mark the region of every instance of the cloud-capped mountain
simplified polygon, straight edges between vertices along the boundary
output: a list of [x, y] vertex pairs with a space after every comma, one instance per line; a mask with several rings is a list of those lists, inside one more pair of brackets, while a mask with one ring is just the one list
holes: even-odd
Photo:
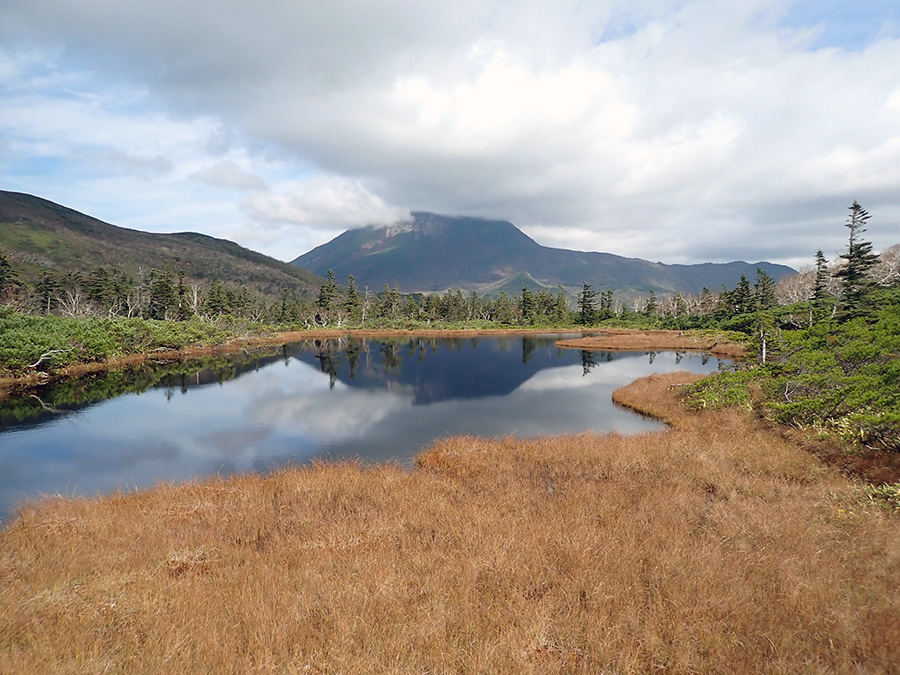
[[480, 294], [519, 293], [523, 287], [555, 289], [559, 284], [571, 292], [577, 292], [586, 280], [595, 290], [611, 289], [627, 296], [651, 292], [666, 294], [676, 292], [699, 293], [704, 286], [715, 292], [723, 285], [732, 288], [744, 273], [752, 281], [759, 266], [776, 280], [794, 272], [790, 267], [765, 262], [749, 263], [740, 261], [721, 264], [670, 265], [598, 252], [584, 252], [541, 246], [509, 222], [468, 217], [454, 217], [414, 211], [410, 220], [384, 227], [369, 227], [347, 231], [332, 240], [293, 260], [292, 264], [322, 276], [332, 269], [341, 283], [352, 273], [358, 285], [377, 291], [396, 282], [404, 292], [431, 292], [451, 289], [474, 290]]

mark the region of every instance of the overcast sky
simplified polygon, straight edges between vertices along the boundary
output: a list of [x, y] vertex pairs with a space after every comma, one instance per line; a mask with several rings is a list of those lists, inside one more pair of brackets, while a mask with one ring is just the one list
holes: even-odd
[[808, 264], [819, 247], [832, 259], [846, 246], [846, 208], [855, 198], [872, 214], [867, 235], [878, 251], [900, 241], [900, 11], [896, 0], [428, 0], [5, 0], [0, 3], [0, 189], [33, 193], [118, 225], [156, 232], [201, 231], [289, 261], [350, 227], [396, 221], [414, 210], [509, 219], [543, 245], [614, 253], [672, 263], [739, 260]]

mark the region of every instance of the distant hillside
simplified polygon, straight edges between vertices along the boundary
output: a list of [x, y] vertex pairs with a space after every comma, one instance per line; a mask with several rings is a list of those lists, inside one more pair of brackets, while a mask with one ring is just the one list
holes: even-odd
[[246, 287], [265, 295], [276, 296], [285, 288], [302, 298], [314, 297], [322, 280], [311, 273], [259, 253], [244, 248], [233, 242], [195, 233], [155, 234], [118, 227], [41, 198], [19, 193], [0, 191], [0, 251], [8, 255], [14, 268], [24, 280], [35, 281], [47, 267], [59, 273], [74, 272], [87, 273], [98, 266], [117, 267], [133, 278], [137, 278], [141, 267], [146, 274], [153, 268], [161, 269], [168, 261], [175, 271], [184, 271], [187, 278], [204, 281], [217, 281]]
[[322, 276], [331, 268], [340, 281], [353, 274], [358, 285], [381, 291], [384, 284], [398, 282], [403, 292], [428, 292], [459, 288], [494, 295], [500, 292], [519, 293], [524, 286], [555, 289], [560, 284], [571, 293], [578, 292], [585, 280], [596, 290], [612, 289], [625, 296], [650, 293], [665, 294], [676, 292], [698, 294], [704, 286], [716, 292], [724, 285], [733, 288], [743, 274], [752, 281], [759, 266], [776, 280], [794, 272], [790, 267], [763, 262], [757, 263], [735, 262], [721, 264], [669, 265], [605, 253], [572, 251], [541, 246], [509, 222], [414, 212], [410, 221], [387, 227], [370, 227], [346, 231], [331, 241], [293, 260], [292, 264]]

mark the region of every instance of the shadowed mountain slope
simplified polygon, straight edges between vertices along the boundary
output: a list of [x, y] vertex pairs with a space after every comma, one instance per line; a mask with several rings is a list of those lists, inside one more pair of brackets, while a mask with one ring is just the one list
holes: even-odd
[[331, 241], [295, 259], [292, 264], [320, 275], [332, 269], [339, 280], [353, 274], [358, 285], [380, 290], [384, 284], [399, 283], [401, 290], [409, 292], [428, 292], [452, 289], [474, 290], [482, 294], [517, 293], [524, 287], [554, 289], [558, 284], [570, 291], [578, 291], [585, 280], [597, 290], [609, 288], [628, 296], [654, 291], [663, 294], [675, 292], [699, 293], [704, 286], [716, 292], [723, 284], [732, 288], [743, 274], [752, 280], [759, 266], [776, 280], [794, 272], [790, 267], [768, 263], [731, 262], [722, 264], [670, 265], [605, 253], [549, 248], [537, 243], [509, 222], [413, 212], [411, 220], [386, 227], [370, 227], [346, 231]]

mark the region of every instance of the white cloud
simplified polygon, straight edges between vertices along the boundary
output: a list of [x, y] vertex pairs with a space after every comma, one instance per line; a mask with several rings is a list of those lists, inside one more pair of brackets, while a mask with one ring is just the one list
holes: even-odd
[[361, 181], [331, 175], [315, 174], [301, 180], [277, 186], [272, 192], [259, 192], [244, 200], [243, 207], [253, 221], [261, 223], [306, 225], [320, 229], [339, 232], [349, 228], [372, 224], [389, 223], [409, 215], [408, 211], [389, 206], [385, 201], [365, 188]]
[[192, 177], [207, 185], [214, 187], [239, 191], [254, 190], [264, 190], [268, 187], [263, 179], [244, 169], [232, 160], [221, 160], [210, 166], [205, 167], [195, 172]]
[[[507, 218], [546, 244], [678, 262], [740, 258], [794, 261], [841, 245], [844, 207], [856, 198], [874, 215], [869, 230], [877, 248], [896, 243], [900, 209], [900, 120], [896, 74], [900, 69], [897, 12], [883, 4], [855, 6], [851, 22], [839, 3], [775, 0], [717, 3], [707, 0], [589, 3], [491, 0], [424, 3], [400, 0], [372, 4], [341, 0], [325, 3], [267, 0], [256, 3], [158, 0], [155, 4], [103, 0], [89, 4], [49, 1], [0, 9], [0, 126], [0, 179], [13, 188], [49, 186], [43, 196], [68, 193], [57, 185], [93, 181], [125, 190], [102, 216], [118, 224], [153, 221], [155, 215], [116, 217], [116, 201], [166, 204], [171, 222], [181, 209], [187, 225], [221, 237], [228, 232], [288, 260], [346, 228], [396, 219], [412, 209]], [[34, 157], [53, 158], [67, 167], [35, 165]], [[217, 201], [229, 203], [202, 217], [203, 208]]]

